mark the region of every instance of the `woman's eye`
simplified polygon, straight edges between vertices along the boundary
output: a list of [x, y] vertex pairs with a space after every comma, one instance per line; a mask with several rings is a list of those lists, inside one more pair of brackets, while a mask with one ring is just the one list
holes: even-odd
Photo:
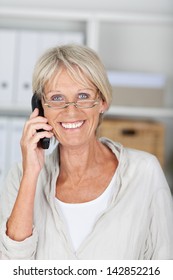
[[52, 101], [63, 101], [64, 100], [63, 96], [59, 95], [54, 95], [49, 99]]
[[81, 93], [78, 95], [79, 99], [89, 99], [89, 94], [85, 93]]

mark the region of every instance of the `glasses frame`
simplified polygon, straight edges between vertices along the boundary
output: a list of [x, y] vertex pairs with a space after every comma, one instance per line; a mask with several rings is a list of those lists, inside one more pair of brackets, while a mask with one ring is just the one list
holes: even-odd
[[77, 100], [76, 102], [65, 102], [64, 106], [62, 107], [56, 107], [56, 106], [54, 107], [49, 104], [49, 102], [57, 102], [55, 101], [50, 101], [45, 98], [45, 96], [43, 96], [44, 106], [48, 106], [47, 107], [54, 110], [59, 109], [64, 109], [71, 105], [75, 106], [76, 108], [83, 109], [87, 109], [92, 108], [99, 104], [100, 98], [100, 97], [97, 98], [89, 101], [93, 102], [93, 104], [91, 106], [83, 107], [77, 104]]

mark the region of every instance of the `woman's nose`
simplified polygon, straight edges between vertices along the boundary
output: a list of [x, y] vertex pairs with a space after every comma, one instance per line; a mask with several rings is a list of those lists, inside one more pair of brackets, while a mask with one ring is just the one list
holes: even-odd
[[67, 107], [63, 110], [67, 110], [65, 111], [69, 113], [67, 114], [73, 114], [77, 112], [78, 112], [79, 109], [76, 107], [76, 103], [74, 102], [68, 102], [67, 105]]

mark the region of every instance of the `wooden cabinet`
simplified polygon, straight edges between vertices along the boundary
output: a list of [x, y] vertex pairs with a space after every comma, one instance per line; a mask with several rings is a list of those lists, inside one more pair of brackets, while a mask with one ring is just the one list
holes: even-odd
[[137, 149], [145, 151], [155, 155], [159, 160], [163, 168], [164, 166], [164, 128], [163, 124], [154, 122], [142, 121], [125, 120], [115, 119], [105, 119], [101, 125], [99, 131], [99, 135], [102, 136], [107, 137], [115, 141], [120, 143], [126, 147]]

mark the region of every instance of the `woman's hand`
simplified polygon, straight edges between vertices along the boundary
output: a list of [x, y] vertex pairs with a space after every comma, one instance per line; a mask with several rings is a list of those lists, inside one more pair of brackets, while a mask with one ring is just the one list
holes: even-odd
[[[39, 140], [44, 137], [51, 138], [53, 135], [51, 126], [47, 124], [47, 119], [38, 115], [39, 112], [37, 108], [36, 108], [31, 115], [29, 120], [25, 124], [21, 141], [21, 145], [23, 161], [23, 174], [17, 197], [11, 214], [8, 220], [7, 225], [7, 235], [12, 239], [17, 241], [21, 241], [28, 237], [32, 235], [33, 224], [33, 220], [34, 202], [38, 176], [43, 166], [44, 162], [44, 151], [38, 144]], [[36, 132], [40, 129], [46, 130], [41, 132]]]
[[[47, 118], [40, 116], [38, 116], [39, 112], [40, 111], [36, 108], [31, 114], [29, 119], [26, 123], [24, 127], [23, 134], [21, 140], [21, 146], [23, 162], [23, 169], [24, 173], [27, 172], [31, 173], [33, 176], [33, 171], [35, 174], [39, 174], [43, 166], [44, 162], [44, 151], [39, 145], [39, 143], [40, 139], [45, 137], [50, 138], [53, 136], [53, 133], [51, 132], [52, 128], [47, 122]], [[45, 130], [39, 132], [37, 131], [41, 129]]]

